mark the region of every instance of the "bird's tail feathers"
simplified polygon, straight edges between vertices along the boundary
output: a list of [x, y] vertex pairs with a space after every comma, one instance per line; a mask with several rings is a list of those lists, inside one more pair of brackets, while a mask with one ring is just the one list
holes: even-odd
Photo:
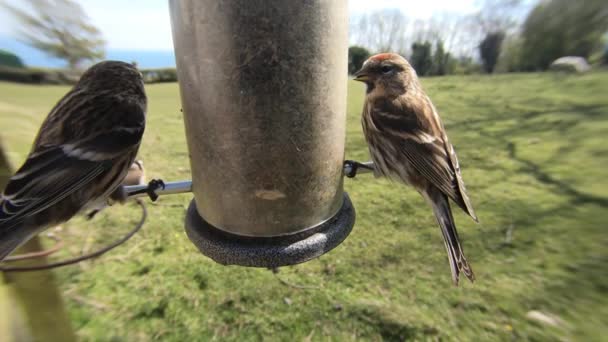
[[472, 283], [475, 279], [474, 274], [464, 255], [459, 239], [454, 220], [452, 214], [448, 198], [438, 189], [433, 189], [427, 196], [433, 208], [434, 213], [442, 232], [452, 274], [452, 279], [455, 285], [458, 285], [459, 277], [461, 271]]

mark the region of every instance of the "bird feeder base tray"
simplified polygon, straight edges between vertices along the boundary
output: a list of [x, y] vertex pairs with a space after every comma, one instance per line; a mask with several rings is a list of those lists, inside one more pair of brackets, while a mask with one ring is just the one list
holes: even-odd
[[202, 254], [223, 265], [236, 265], [250, 267], [259, 267], [272, 268], [302, 263], [325, 254], [343, 242], [352, 230], [355, 220], [355, 210], [348, 195], [344, 192], [344, 200], [341, 208], [333, 218], [313, 228], [295, 234], [273, 237], [250, 237], [231, 234], [217, 228], [206, 222], [197, 212], [195, 200], [191, 201], [186, 215], [185, 226], [186, 232], [189, 238]]

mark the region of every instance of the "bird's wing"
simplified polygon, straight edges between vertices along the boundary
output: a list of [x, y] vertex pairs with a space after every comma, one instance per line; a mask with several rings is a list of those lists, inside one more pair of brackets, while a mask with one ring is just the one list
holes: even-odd
[[[116, 163], [116, 159], [127, 154], [134, 156], [138, 148], [144, 129], [144, 120], [139, 125], [117, 126], [103, 130], [93, 132], [88, 136], [59, 145], [39, 146], [34, 149], [24, 164], [9, 181], [2, 195], [0, 202], [0, 231], [8, 229], [15, 226], [25, 218], [38, 213], [50, 207], [77, 191], [84, 188], [101, 175], [109, 171]], [[128, 160], [124, 172], [132, 160]], [[107, 193], [114, 189], [102, 189]], [[129, 106], [122, 109], [135, 110]], [[123, 115], [134, 115], [131, 113], [123, 113]], [[119, 108], [114, 109], [120, 113]], [[110, 187], [114, 184], [106, 184]], [[119, 184], [120, 180], [114, 183]]]
[[462, 177], [458, 160], [454, 147], [449, 142], [446, 135], [444, 139], [445, 140], [446, 150], [453, 170], [455, 175], [458, 188], [463, 203], [457, 203], [478, 223], [478, 219], [475, 213], [471, 202], [468, 196], [464, 181]]
[[477, 222], [477, 219], [471, 205], [467, 195], [462, 191], [457, 179], [460, 175], [457, 174], [451, 164], [449, 154], [441, 141], [437, 141], [430, 143], [421, 143], [411, 139], [405, 139], [401, 142], [403, 147], [401, 151], [406, 158], [416, 169], [420, 173], [429, 181], [457, 204]]
[[[395, 145], [401, 147], [399, 151], [417, 171], [476, 220], [474, 212], [467, 207], [468, 199], [461, 191], [456, 175], [457, 169], [453, 165], [451, 158], [456, 158], [455, 153], [452, 157], [447, 148], [448, 144], [440, 122], [433, 112], [433, 106], [408, 107], [401, 108], [397, 111], [393, 108], [374, 107], [371, 114], [375, 127], [389, 138], [395, 140]], [[427, 113], [418, 112], [425, 110], [431, 111]]]
[[110, 162], [97, 162], [68, 156], [59, 145], [43, 149], [31, 155], [25, 163], [10, 180], [2, 195], [0, 211], [0, 230], [5, 231], [17, 225], [26, 217], [34, 215], [52, 206], [89, 183], [111, 166]]

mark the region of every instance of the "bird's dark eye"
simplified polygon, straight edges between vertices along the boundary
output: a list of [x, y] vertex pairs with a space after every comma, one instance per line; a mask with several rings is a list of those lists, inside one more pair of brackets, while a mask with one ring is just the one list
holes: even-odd
[[387, 65], [388, 66], [382, 66], [381, 69], [382, 73], [386, 74], [390, 73], [393, 69], [392, 67]]

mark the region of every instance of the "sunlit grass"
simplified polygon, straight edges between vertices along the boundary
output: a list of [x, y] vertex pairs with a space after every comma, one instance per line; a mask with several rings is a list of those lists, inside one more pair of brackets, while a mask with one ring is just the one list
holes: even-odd
[[[559, 77], [549, 74], [530, 74], [429, 78], [422, 81], [445, 122], [448, 133], [459, 154], [463, 175], [481, 222], [478, 226], [460, 212], [455, 214], [464, 248], [479, 280], [474, 285], [467, 282], [453, 288], [441, 236], [430, 210], [415, 191], [366, 175], [344, 183], [357, 209], [357, 221], [353, 232], [343, 244], [330, 253], [308, 263], [281, 269], [279, 276], [291, 283], [311, 287], [304, 290], [284, 285], [268, 270], [221, 266], [202, 256], [186, 237], [183, 228], [184, 211], [192, 195], [164, 197], [149, 206], [150, 217], [143, 231], [126, 244], [93, 262], [56, 271], [62, 289], [96, 304], [87, 305], [65, 296], [74, 326], [82, 340], [145, 341], [152, 339], [175, 341], [211, 340], [315, 340], [380, 339], [505, 340], [522, 339], [543, 340], [598, 340], [607, 334], [608, 241], [605, 231], [608, 202], [606, 133], [608, 129], [608, 73], [596, 73], [583, 76]], [[150, 100], [148, 124], [141, 152], [149, 179], [158, 177], [169, 180], [189, 179], [190, 172], [177, 84], [147, 85]], [[41, 87], [0, 83], [0, 134], [16, 167], [27, 154], [40, 121], [68, 88], [55, 86]], [[92, 249], [123, 234], [138, 217], [134, 206], [112, 207], [90, 223], [79, 218], [63, 226], [71, 244], [66, 252], [79, 253], [88, 238]], [[369, 158], [360, 127], [363, 85], [350, 82], [347, 131], [347, 158], [362, 160]], [[556, 315], [566, 323], [554, 328], [528, 320], [525, 316], [530, 309]]]

